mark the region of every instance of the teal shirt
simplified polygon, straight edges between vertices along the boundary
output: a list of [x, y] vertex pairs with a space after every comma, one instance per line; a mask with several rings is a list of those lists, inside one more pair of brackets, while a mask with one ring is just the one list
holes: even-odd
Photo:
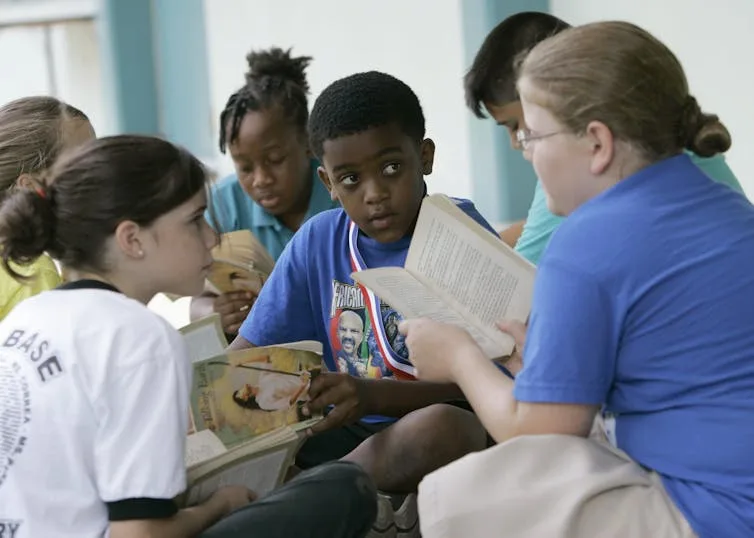
[[[218, 232], [223, 233], [244, 229], [250, 230], [259, 240], [276, 261], [295, 233], [266, 211], [244, 192], [236, 175], [232, 174], [220, 180], [213, 186], [210, 205]], [[304, 221], [321, 212], [337, 207], [337, 202], [332, 201], [330, 194], [317, 175], [318, 162], [312, 159], [312, 192]], [[207, 221], [212, 223], [208, 210]]]
[[[515, 247], [516, 251], [531, 262], [537, 264], [548, 243], [552, 233], [557, 229], [563, 219], [551, 213], [547, 207], [546, 196], [539, 180], [536, 185], [534, 195], [522, 233]], [[738, 180], [729, 167], [723, 155], [719, 154], [710, 158], [702, 158], [690, 153], [692, 160], [706, 175], [718, 182], [728, 186], [738, 192], [743, 192]]]

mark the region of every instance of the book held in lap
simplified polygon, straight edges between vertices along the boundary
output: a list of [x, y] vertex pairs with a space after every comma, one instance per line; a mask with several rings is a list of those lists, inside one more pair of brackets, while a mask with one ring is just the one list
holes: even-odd
[[235, 351], [225, 351], [227, 344], [216, 314], [181, 329], [189, 349], [193, 372], [190, 399], [190, 429], [186, 446], [188, 489], [182, 500], [187, 505], [194, 505], [205, 500], [220, 487], [231, 484], [244, 485], [259, 495], [264, 495], [281, 484], [304, 439], [303, 432], [319, 420], [321, 416], [308, 417], [303, 414], [303, 405], [308, 399], [309, 383], [322, 369], [322, 345], [317, 342], [300, 342]]

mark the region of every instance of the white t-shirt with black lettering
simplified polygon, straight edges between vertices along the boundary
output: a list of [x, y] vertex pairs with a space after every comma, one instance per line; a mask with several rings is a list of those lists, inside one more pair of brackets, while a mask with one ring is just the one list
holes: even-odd
[[190, 372], [185, 345], [179, 333], [140, 303], [97, 281], [79, 281], [31, 298], [19, 304], [0, 324], [0, 538], [100, 538], [108, 534], [109, 521], [170, 517], [178, 511], [172, 499], [185, 489], [184, 445], [187, 430]]

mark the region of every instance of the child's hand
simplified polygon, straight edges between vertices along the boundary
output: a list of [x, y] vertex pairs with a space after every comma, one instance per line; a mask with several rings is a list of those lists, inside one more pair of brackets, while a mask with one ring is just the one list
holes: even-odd
[[323, 372], [313, 378], [309, 391], [309, 401], [302, 411], [306, 414], [311, 415], [311, 413], [320, 411], [331, 405], [335, 406], [330, 413], [322, 420], [313, 426], [307, 433], [311, 435], [353, 423], [365, 415], [367, 411], [366, 394], [367, 390], [365, 382], [348, 374]]
[[409, 350], [409, 359], [415, 367], [418, 378], [425, 381], [444, 383], [456, 383], [456, 371], [460, 368], [464, 368], [468, 361], [474, 360], [483, 355], [481, 350], [472, 338], [468, 332], [457, 326], [438, 322], [427, 319], [402, 320], [398, 330], [406, 337], [406, 344]]
[[256, 298], [256, 294], [249, 291], [235, 291], [222, 294], [216, 297], [213, 306], [213, 311], [221, 315], [221, 324], [226, 334], [236, 334], [247, 315]]
[[526, 337], [527, 326], [519, 321], [511, 320], [504, 320], [497, 323], [497, 328], [513, 337], [515, 343], [515, 347], [513, 352], [507, 360], [503, 364], [515, 378], [523, 367], [523, 353]]
[[244, 486], [232, 485], [234, 486], [225, 486], [217, 490], [211, 497], [211, 501], [217, 503], [221, 508], [222, 517], [226, 516], [232, 512], [247, 505], [257, 498], [256, 494]]

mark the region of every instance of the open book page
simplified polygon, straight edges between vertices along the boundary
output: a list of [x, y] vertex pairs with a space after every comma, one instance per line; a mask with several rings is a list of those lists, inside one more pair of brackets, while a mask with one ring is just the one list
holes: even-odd
[[496, 329], [495, 322], [505, 318], [525, 322], [530, 312], [535, 272], [534, 266], [522, 258], [505, 244], [470, 218], [445, 196], [434, 195], [424, 200], [406, 261], [406, 269], [426, 283], [445, 301], [489, 338], [499, 343], [497, 356], [509, 354], [513, 347], [513, 339]]
[[277, 439], [259, 445], [253, 441], [248, 444], [211, 460], [189, 467], [188, 472], [188, 488], [186, 504], [190, 506], [206, 501], [218, 488], [228, 485], [244, 485], [260, 496], [267, 494], [281, 484], [300, 444], [300, 438], [288, 428], [284, 436], [276, 435]]
[[274, 260], [258, 239], [250, 230], [239, 230], [223, 234], [218, 245], [212, 250], [213, 258], [230, 261], [245, 265], [262, 273], [269, 275], [274, 267]]
[[269, 275], [235, 262], [215, 259], [211, 265], [207, 279], [213, 292], [220, 294], [235, 291], [249, 291], [258, 294]]
[[227, 452], [226, 448], [217, 436], [209, 430], [204, 430], [187, 436], [185, 452], [186, 450], [185, 460], [186, 466], [189, 467], [217, 457]]
[[221, 326], [219, 314], [213, 314], [185, 326], [180, 329], [187, 346], [190, 360], [192, 363], [222, 354], [228, 345], [227, 340]]
[[200, 481], [193, 487], [189, 491], [187, 503], [191, 506], [204, 502], [219, 488], [229, 485], [244, 485], [254, 492], [259, 496], [263, 496], [273, 490], [278, 484], [280, 471], [286, 461], [288, 454], [288, 449], [282, 448], [254, 459], [245, 460], [240, 464]]
[[397, 310], [406, 319], [412, 319], [424, 317], [440, 322], [458, 325], [468, 331], [471, 336], [490, 357], [496, 357], [500, 355], [500, 341], [489, 337], [468, 321], [456, 311], [449, 304], [427, 285], [405, 269], [396, 267], [386, 267], [375, 269], [369, 269], [352, 274], [352, 278], [366, 287], [374, 291], [377, 296]]
[[253, 438], [284, 426], [309, 421], [311, 417], [304, 415], [302, 409], [308, 398], [308, 390], [312, 378], [320, 373], [322, 368], [321, 344], [320, 353], [295, 348], [308, 346], [298, 343], [292, 347], [272, 346], [233, 351], [194, 363], [191, 396], [191, 411], [196, 431], [209, 430], [215, 433], [226, 447], [232, 448]]
[[213, 249], [212, 254], [214, 260], [207, 279], [217, 292], [222, 293], [239, 290], [248, 290], [258, 293], [262, 286], [273, 270], [274, 260], [258, 239], [248, 230], [238, 230], [221, 235], [219, 244]]

